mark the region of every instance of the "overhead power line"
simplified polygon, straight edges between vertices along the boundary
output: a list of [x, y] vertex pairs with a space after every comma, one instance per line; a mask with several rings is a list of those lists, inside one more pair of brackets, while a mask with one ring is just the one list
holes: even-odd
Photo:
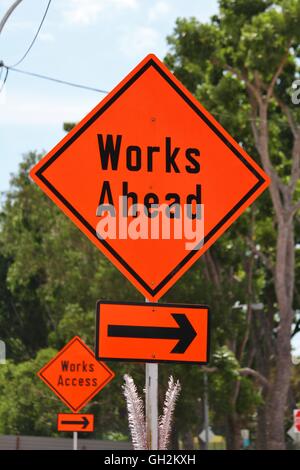
[[108, 91], [94, 87], [67, 81], [44, 75], [15, 68], [16, 67], [6, 66], [4, 63], [3, 66], [8, 71], [6, 72], [11, 71], [30, 76], [50, 81], [70, 86], [74, 87], [88, 90], [93, 91], [100, 93], [106, 94], [109, 92]]
[[21, 0], [15, 0], [13, 4], [10, 6], [0, 22], [0, 35], [6, 23], [10, 16], [21, 2], [23, 1]]
[[27, 50], [26, 51], [19, 61], [12, 65], [12, 67], [18, 66], [26, 57], [28, 55], [34, 44], [37, 39], [38, 36], [46, 17], [52, 0], [49, 0], [45, 11], [39, 26], [35, 35]]
[[[3, 61], [0, 61], [0, 82], [4, 70], [4, 78], [2, 84], [0, 83], [0, 94], [4, 87], [8, 77], [9, 71], [17, 72], [26, 75], [62, 84], [74, 87], [88, 90], [106, 94], [108, 93], [108, 91], [76, 83], [63, 80], [32, 72], [21, 70], [16, 67], [26, 58], [33, 46], [37, 39], [46, 17], [52, 0], [48, 0], [46, 8], [40, 24], [34, 37], [26, 51], [19, 61], [14, 64], [10, 66], [5, 65]], [[2, 29], [9, 16], [16, 7], [23, 0], [16, 0], [12, 7], [10, 8], [0, 24]]]
[[[4, 79], [2, 85], [0, 83], [0, 93], [1, 93], [4, 87], [8, 77], [8, 69], [9, 68], [5, 67], [5, 74]], [[0, 81], [2, 77], [2, 66], [1, 68], [1, 72]]]

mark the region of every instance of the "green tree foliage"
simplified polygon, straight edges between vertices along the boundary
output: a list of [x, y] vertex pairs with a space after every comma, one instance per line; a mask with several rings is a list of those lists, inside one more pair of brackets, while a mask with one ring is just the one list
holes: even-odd
[[42, 435], [56, 435], [56, 416], [57, 412], [61, 412], [64, 408], [60, 402], [47, 387], [46, 388], [36, 374], [39, 369], [57, 352], [53, 349], [44, 349], [37, 354], [36, 358], [16, 364], [10, 361], [5, 366], [0, 368], [0, 393], [1, 397], [0, 406], [0, 433], [7, 434]]
[[[18, 355], [12, 349], [7, 356], [15, 362], [8, 365], [10, 389], [26, 388], [30, 373], [33, 380], [25, 399], [9, 393], [4, 366], [0, 380], [3, 387], [3, 396], [13, 396], [17, 404], [10, 425], [5, 417], [9, 412], [11, 400], [4, 398], [0, 412], [3, 432], [29, 432], [49, 435], [55, 433], [53, 421], [58, 408], [57, 399], [35, 375], [46, 356], [49, 347], [60, 349], [75, 335], [79, 335], [93, 349], [95, 305], [98, 298], [117, 300], [141, 300], [141, 296], [81, 233], [28, 178], [28, 171], [41, 156], [30, 153], [24, 158], [18, 174], [12, 178], [11, 186], [2, 209], [0, 238], [2, 246], [3, 260], [1, 264], [3, 271], [3, 313], [0, 317], [5, 331], [18, 341]], [[246, 283], [241, 255], [233, 249], [233, 243], [225, 236], [223, 257], [231, 264], [231, 274], [226, 276], [228, 291], [227, 299], [215, 291], [207, 266], [203, 262], [197, 263], [167, 295], [165, 301], [205, 303], [210, 304], [213, 314], [212, 349], [214, 353], [230, 338], [234, 341], [244, 331], [245, 315], [241, 310], [230, 309], [236, 300], [245, 301], [243, 293]], [[111, 363], [110, 367], [116, 372], [116, 379], [87, 406], [86, 410], [96, 414], [97, 435], [103, 437], [116, 433], [128, 435], [126, 408], [121, 389], [124, 373], [131, 373], [141, 390], [144, 385], [144, 365]], [[180, 438], [184, 440], [189, 432], [197, 437], [202, 423], [202, 405], [199, 401], [202, 395], [203, 387], [202, 369], [197, 366], [161, 365], [160, 370], [160, 407], [162, 402], [170, 373], [180, 379], [183, 387], [182, 398], [179, 402], [176, 417]], [[38, 382], [38, 390], [44, 390], [46, 397], [53, 397], [46, 403], [45, 414], [39, 406], [30, 412], [33, 420], [38, 416], [37, 423], [42, 422], [44, 427], [26, 425], [27, 415], [22, 409], [23, 404], [37, 399], [34, 390]], [[219, 388], [211, 387], [211, 403], [222, 401], [223, 391]], [[221, 416], [226, 416], [228, 409], [225, 402]], [[243, 251], [243, 244], [237, 241], [236, 247]], [[250, 409], [254, 394], [249, 393]], [[51, 420], [47, 409], [48, 405], [52, 410]], [[254, 386], [249, 382], [252, 391]]]
[[[295, 277], [300, 262], [294, 247], [294, 238], [299, 232], [299, 220], [295, 216], [300, 207], [300, 126], [300, 108], [292, 105], [290, 87], [299, 74], [300, 0], [254, 0], [219, 0], [220, 12], [207, 24], [202, 24], [194, 18], [177, 20], [174, 32], [169, 38], [170, 51], [166, 57], [166, 63], [190, 90], [265, 169], [271, 177], [270, 193], [264, 194], [255, 205], [251, 216], [243, 218], [245, 225], [239, 222], [229, 234], [240, 232], [241, 254], [243, 259], [248, 252], [254, 259], [250, 270], [252, 279], [247, 288], [248, 305], [259, 298], [264, 304], [264, 315], [248, 310], [249, 333], [244, 339], [242, 356], [231, 341], [229, 347], [244, 368], [248, 364], [261, 374], [255, 377], [260, 380], [266, 405], [262, 407], [258, 419], [258, 440], [261, 447], [284, 448], [284, 415], [291, 377], [290, 334], [293, 322], [297, 321], [295, 310], [299, 296], [299, 278]], [[215, 249], [221, 259], [224, 246], [223, 239]], [[229, 267], [228, 258], [223, 258], [223, 266]], [[238, 253], [235, 237], [233, 253]], [[238, 422], [240, 418], [237, 414], [232, 421]], [[239, 272], [240, 276], [248, 272], [244, 269]], [[247, 225], [253, 229], [247, 232]], [[229, 296], [224, 288], [224, 295]]]

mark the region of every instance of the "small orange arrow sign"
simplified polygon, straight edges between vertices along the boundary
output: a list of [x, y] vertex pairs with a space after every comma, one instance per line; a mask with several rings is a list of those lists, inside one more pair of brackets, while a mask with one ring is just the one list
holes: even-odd
[[94, 432], [94, 415], [90, 414], [80, 414], [60, 413], [57, 417], [57, 427], [58, 431], [73, 432]]
[[95, 358], [100, 359], [152, 362], [175, 362], [208, 363], [209, 347], [208, 335], [209, 327], [209, 312], [207, 306], [191, 305], [144, 303], [117, 303], [98, 301], [97, 307], [96, 345]]

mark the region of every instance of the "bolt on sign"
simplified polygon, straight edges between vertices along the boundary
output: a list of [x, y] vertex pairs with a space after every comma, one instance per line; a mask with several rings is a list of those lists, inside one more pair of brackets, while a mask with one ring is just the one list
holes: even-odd
[[104, 359], [140, 362], [177, 362], [205, 364], [209, 359], [209, 310], [207, 306], [197, 305], [164, 304], [150, 303], [117, 303], [106, 301], [99, 301], [97, 305], [96, 320], [96, 338], [95, 357], [100, 360]]
[[244, 150], [174, 76], [156, 56], [150, 54], [70, 132], [61, 142], [32, 169], [30, 175], [39, 186], [140, 291], [148, 299], [157, 300], [170, 288], [268, 186], [269, 178]]
[[58, 431], [67, 432], [94, 432], [94, 415], [90, 414], [81, 414], [59, 413], [57, 417], [57, 427]]
[[77, 412], [82, 408], [106, 385], [113, 379], [114, 373], [103, 363], [96, 360], [93, 352], [77, 335], [47, 364], [37, 374], [51, 389], [73, 412]]

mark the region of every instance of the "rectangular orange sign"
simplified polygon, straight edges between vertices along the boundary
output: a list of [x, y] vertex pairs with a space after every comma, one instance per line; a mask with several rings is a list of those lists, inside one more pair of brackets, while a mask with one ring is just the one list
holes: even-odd
[[119, 303], [100, 301], [97, 303], [96, 324], [96, 341], [95, 356], [99, 361], [103, 359], [142, 362], [166, 362], [207, 364], [209, 357], [209, 307], [201, 305], [192, 305], [145, 303]]
[[80, 414], [60, 413], [57, 417], [57, 427], [58, 431], [73, 432], [94, 432], [94, 415], [90, 414]]

